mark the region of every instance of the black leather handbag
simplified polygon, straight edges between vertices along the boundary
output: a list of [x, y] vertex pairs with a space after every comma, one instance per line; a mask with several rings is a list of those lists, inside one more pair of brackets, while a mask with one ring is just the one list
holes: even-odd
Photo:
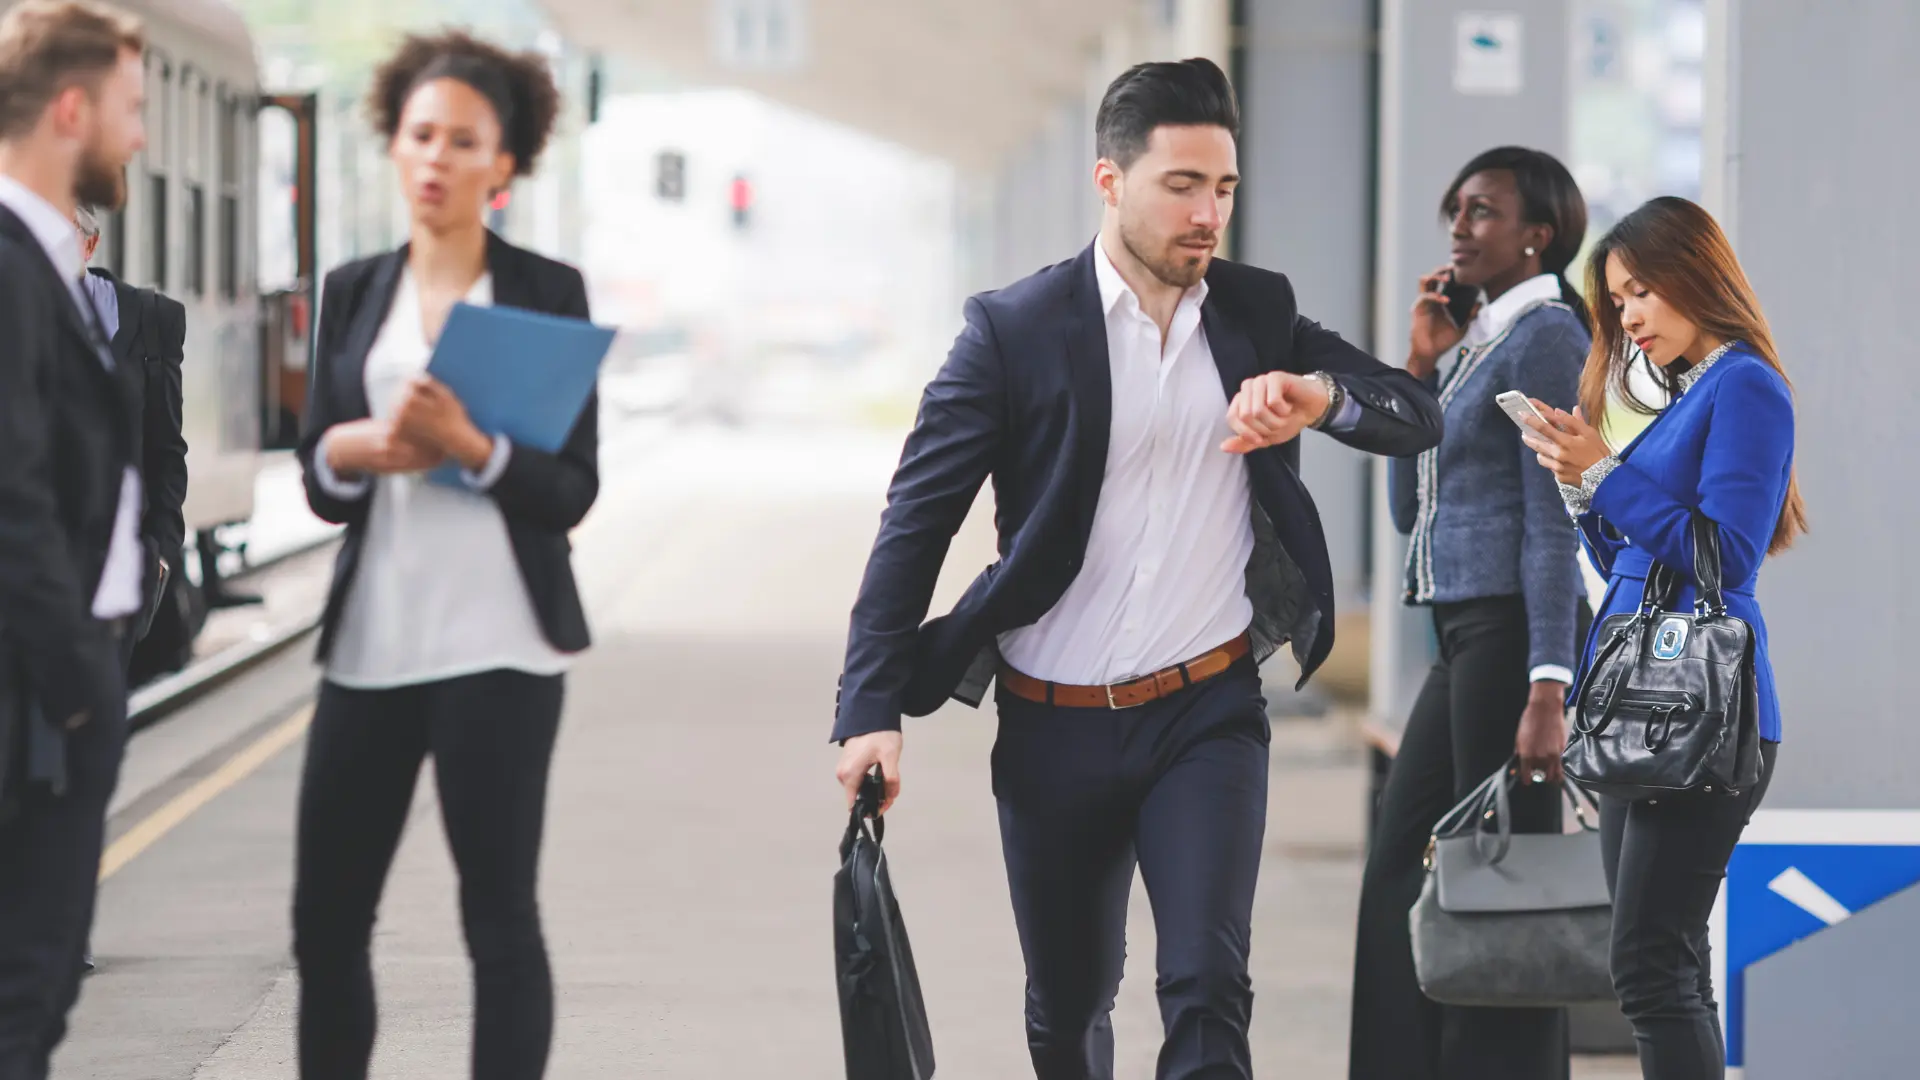
[[1652, 565], [1638, 610], [1608, 617], [1601, 626], [1600, 643], [1575, 695], [1575, 719], [1563, 760], [1565, 773], [1595, 792], [1631, 801], [1689, 792], [1736, 795], [1758, 781], [1760, 766], [1754, 633], [1749, 624], [1727, 613], [1723, 595], [1717, 525], [1696, 511], [1689, 526], [1695, 569], [1696, 602], [1691, 613], [1674, 610], [1682, 575], [1660, 563]]
[[1573, 833], [1512, 834], [1507, 800], [1518, 771], [1506, 766], [1477, 787], [1436, 825], [1426, 862], [1428, 873], [1420, 896], [1408, 914], [1417, 983], [1428, 998], [1451, 1006], [1544, 1007], [1614, 1002], [1609, 967], [1611, 908], [1597, 830], [1598, 811], [1590, 796], [1569, 782], [1563, 785], [1581, 828]]
[[882, 848], [885, 821], [877, 814], [884, 798], [884, 786], [878, 775], [869, 775], [858, 794], [840, 850], [842, 865], [835, 878], [833, 908], [836, 972], [841, 1012], [846, 1069], [849, 1080], [927, 1080], [934, 1075], [934, 1062], [929, 1025], [907, 933], [895, 898]]

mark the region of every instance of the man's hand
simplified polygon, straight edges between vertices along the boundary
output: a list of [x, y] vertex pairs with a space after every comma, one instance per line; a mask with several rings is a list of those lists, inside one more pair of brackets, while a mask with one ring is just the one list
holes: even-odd
[[1227, 422], [1236, 435], [1221, 443], [1221, 451], [1239, 454], [1287, 442], [1319, 420], [1329, 406], [1328, 391], [1319, 380], [1284, 372], [1271, 372], [1245, 381], [1227, 409]]
[[899, 765], [903, 744], [903, 734], [896, 730], [883, 730], [856, 736], [846, 741], [836, 771], [837, 778], [845, 789], [849, 808], [853, 805], [863, 781], [875, 763], [880, 766], [885, 783], [885, 798], [879, 812], [885, 813], [899, 795], [901, 788]]

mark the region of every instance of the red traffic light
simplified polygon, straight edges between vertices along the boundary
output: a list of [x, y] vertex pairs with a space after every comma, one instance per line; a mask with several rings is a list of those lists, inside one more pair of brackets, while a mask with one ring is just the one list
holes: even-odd
[[735, 177], [732, 182], [730, 192], [730, 200], [731, 208], [737, 212], [743, 212], [751, 208], [754, 196], [754, 190], [749, 180], [744, 177]]

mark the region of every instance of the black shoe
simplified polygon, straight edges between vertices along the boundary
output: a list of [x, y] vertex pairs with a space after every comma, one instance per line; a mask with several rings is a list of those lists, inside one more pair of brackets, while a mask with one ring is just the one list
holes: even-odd
[[96, 971], [96, 966], [94, 958], [91, 953], [85, 953], [82, 961], [83, 969], [82, 976], [91, 975]]

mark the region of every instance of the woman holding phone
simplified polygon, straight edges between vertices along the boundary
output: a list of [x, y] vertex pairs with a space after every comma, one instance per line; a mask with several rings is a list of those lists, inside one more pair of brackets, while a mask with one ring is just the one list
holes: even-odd
[[[1506, 146], [1480, 155], [1462, 169], [1440, 202], [1453, 239], [1451, 262], [1420, 280], [1406, 368], [1436, 390], [1447, 420], [1445, 438], [1433, 451], [1389, 464], [1395, 525], [1411, 535], [1405, 585], [1406, 602], [1431, 607], [1440, 654], [1415, 701], [1386, 783], [1363, 877], [1356, 951], [1349, 1076], [1354, 1080], [1553, 1080], [1567, 1076], [1569, 1057], [1564, 1010], [1442, 1006], [1425, 997], [1416, 981], [1407, 916], [1422, 887], [1424, 853], [1433, 826], [1457, 801], [1517, 756], [1521, 772], [1511, 805], [1520, 831], [1553, 830], [1560, 823], [1560, 755], [1565, 743], [1564, 699], [1577, 654], [1582, 589], [1575, 534], [1551, 477], [1541, 476], [1519, 430], [1494, 399], [1506, 390], [1570, 406], [1590, 344], [1583, 303], [1562, 275], [1584, 241], [1585, 202], [1565, 166], [1541, 151]], [[1448, 314], [1447, 286], [1484, 295], [1457, 324]]]
[[[1690, 792], [1641, 802], [1601, 798], [1601, 842], [1613, 901], [1612, 978], [1624, 1011], [1634, 1028], [1646, 1080], [1719, 1080], [1725, 1073], [1725, 1049], [1711, 979], [1707, 924], [1732, 851], [1768, 785], [1782, 734], [1764, 618], [1754, 591], [1762, 561], [1787, 549], [1808, 523], [1793, 472], [1794, 420], [1791, 392], [1760, 305], [1724, 234], [1705, 210], [1681, 198], [1655, 199], [1618, 221], [1591, 253], [1588, 280], [1598, 328], [1574, 413], [1541, 406], [1550, 424], [1529, 421], [1538, 461], [1557, 479], [1589, 553], [1609, 580], [1600, 619], [1636, 609], [1655, 561], [1679, 572], [1689, 581], [1675, 601], [1682, 610], [1694, 604], [1690, 524], [1697, 513], [1716, 525], [1727, 610], [1754, 629], [1761, 767], [1759, 783], [1737, 794]], [[1670, 403], [1626, 449], [1614, 454], [1598, 431], [1611, 397], [1645, 413], [1654, 409], [1635, 398], [1626, 374], [1637, 351], [1658, 368]]]
[[[553, 1023], [553, 989], [535, 895], [547, 782], [570, 657], [589, 645], [588, 630], [570, 564], [568, 536], [598, 494], [596, 403], [590, 396], [562, 449], [552, 454], [477, 428], [453, 393], [423, 372], [453, 304], [498, 304], [584, 319], [589, 307], [579, 271], [510, 245], [482, 225], [487, 203], [516, 177], [530, 172], [552, 129], [559, 97], [544, 60], [536, 53], [512, 54], [458, 32], [408, 37], [376, 74], [369, 110], [387, 144], [411, 213], [410, 241], [399, 249], [335, 269], [326, 278], [301, 463], [313, 512], [347, 527], [321, 626], [319, 656], [325, 668], [309, 738], [298, 809], [293, 945], [301, 982], [298, 1045], [302, 1080], [362, 1080], [367, 1074], [377, 1021], [369, 949], [376, 908], [425, 757], [432, 757], [443, 824], [459, 874], [461, 911], [474, 976], [473, 1077], [528, 1080], [543, 1075]], [[424, 472], [446, 462], [459, 466], [458, 485], [429, 480]]]

